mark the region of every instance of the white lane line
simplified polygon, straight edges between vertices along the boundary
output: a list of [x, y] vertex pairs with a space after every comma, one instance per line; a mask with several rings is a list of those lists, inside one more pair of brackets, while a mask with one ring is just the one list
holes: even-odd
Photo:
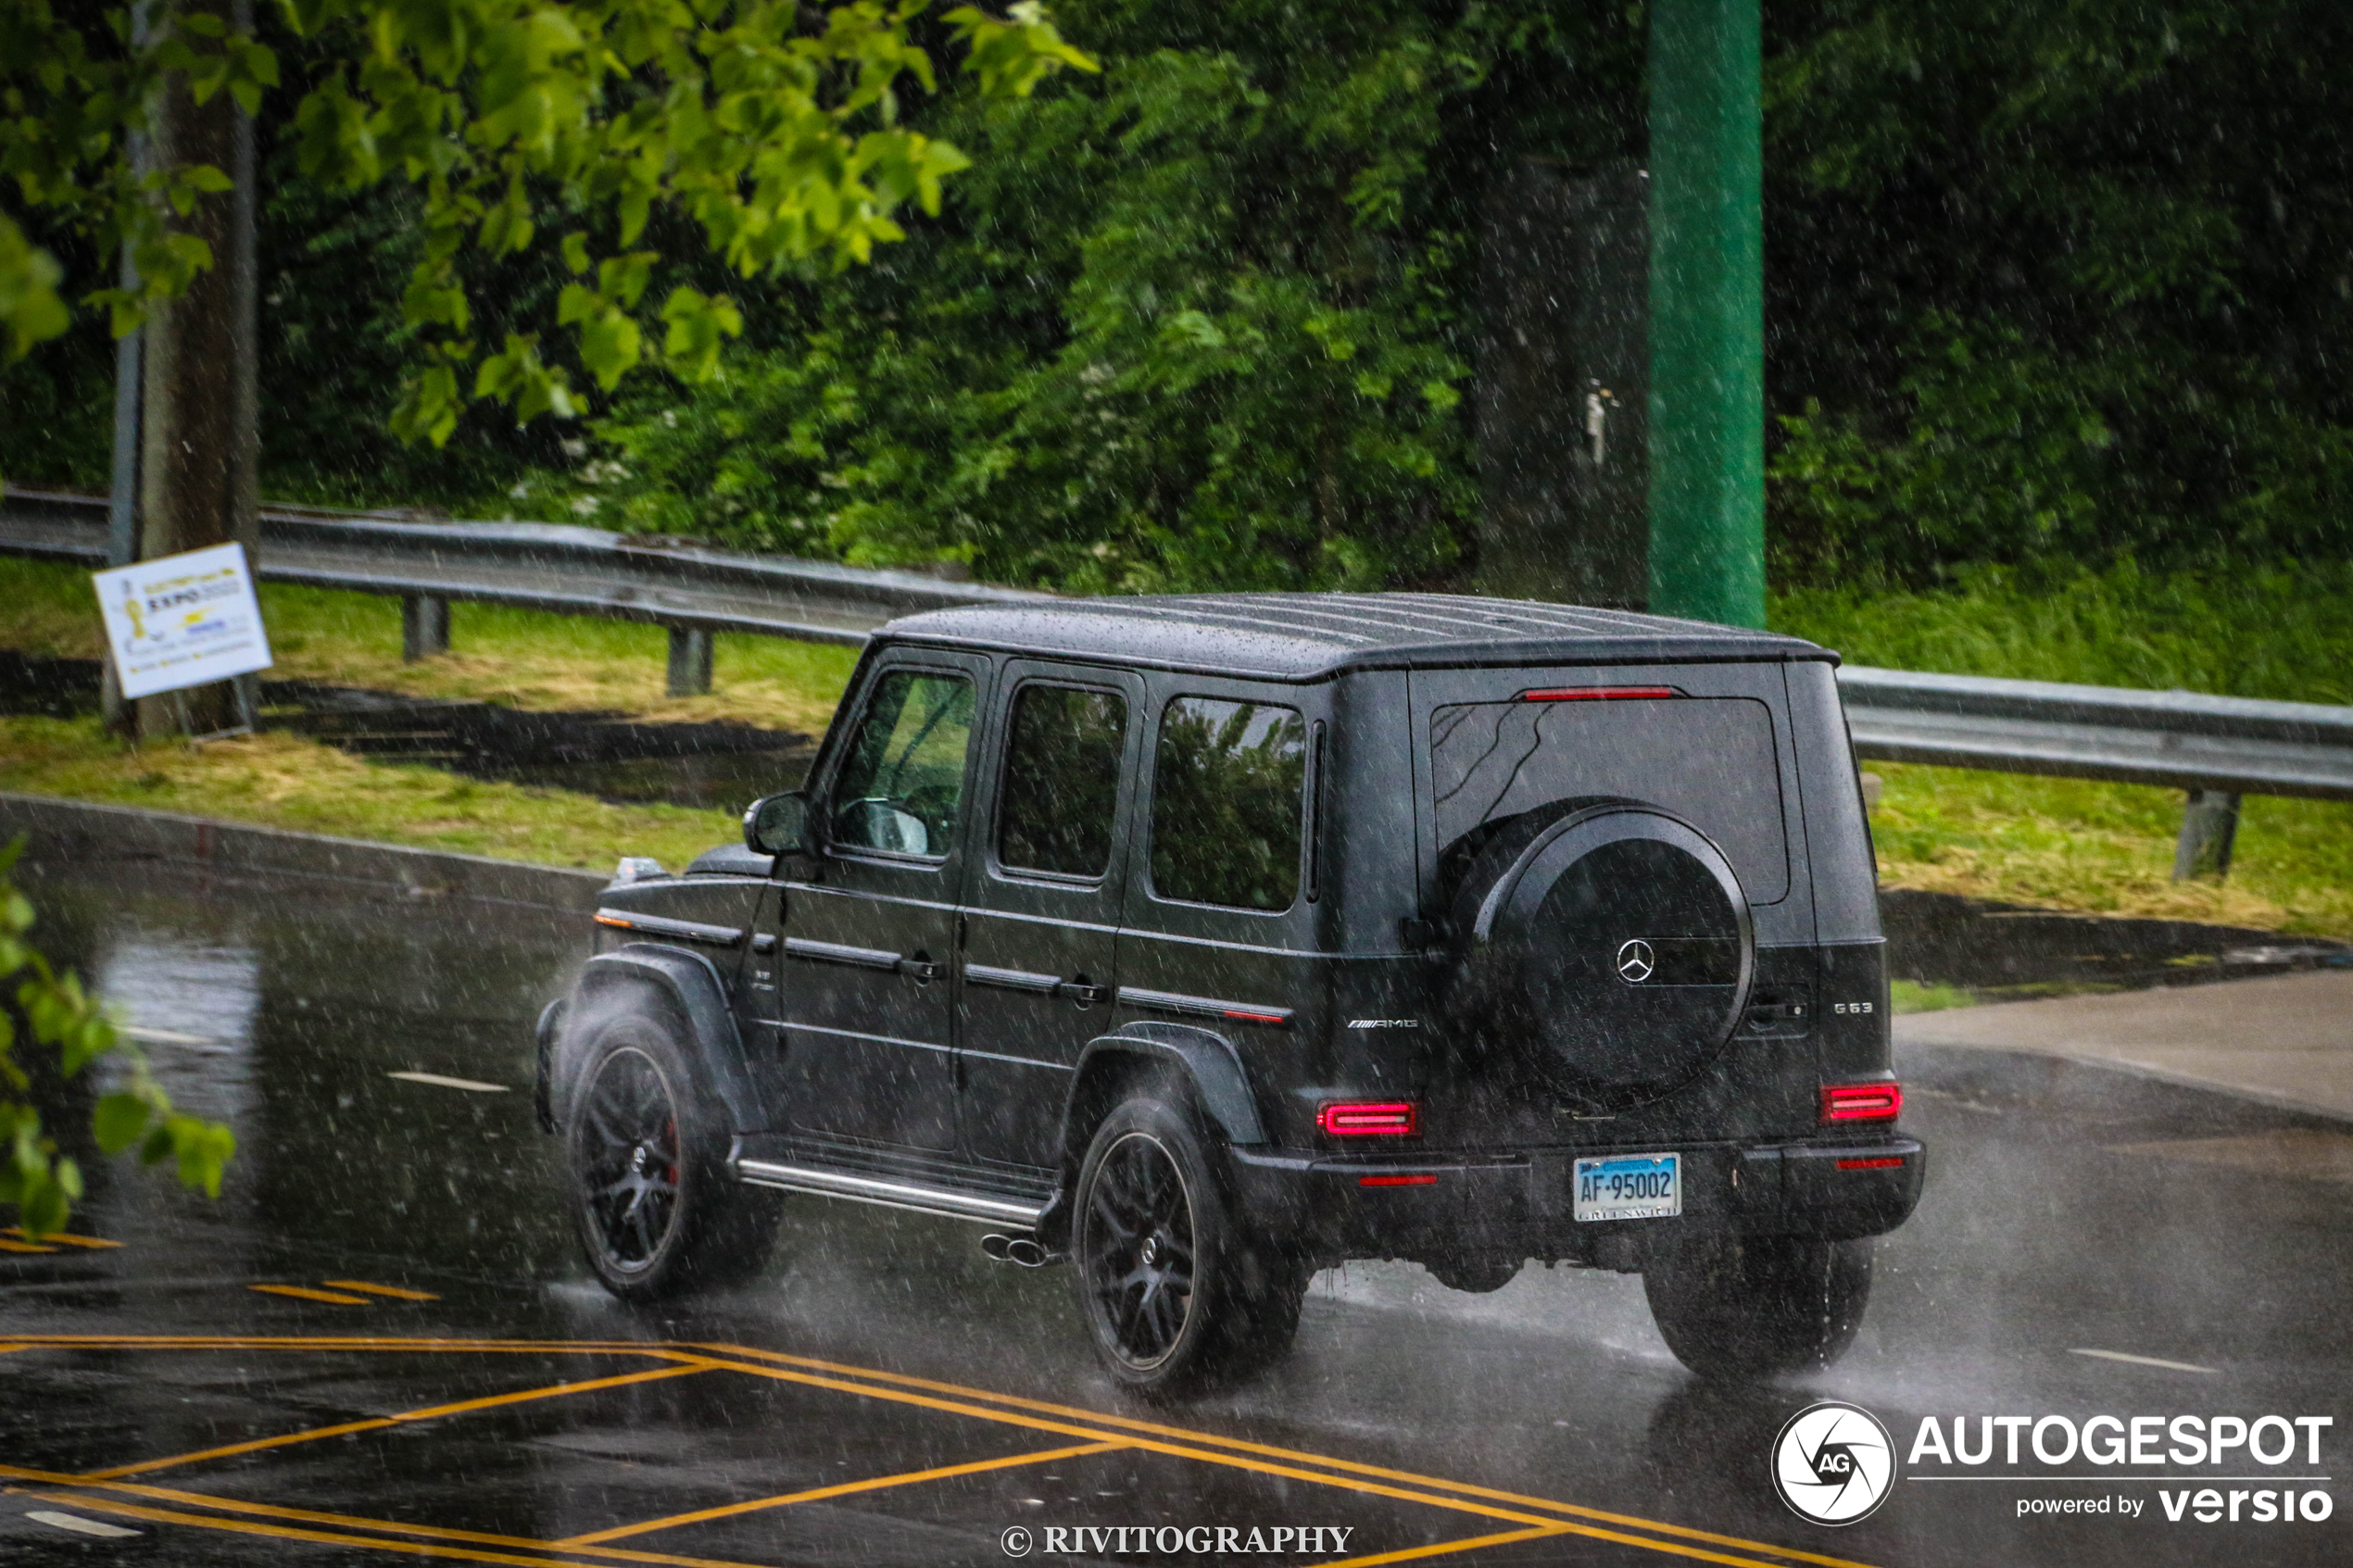
[[141, 1536], [144, 1531], [120, 1526], [58, 1512], [43, 1510], [29, 1512], [25, 1517], [52, 1526], [90, 1536], [107, 1538], [124, 1538]]
[[198, 1049], [223, 1050], [228, 1049], [213, 1038], [141, 1025], [126, 1025], [119, 1027], [119, 1033], [130, 1039], [142, 1043], [169, 1045]]
[[2070, 1353], [2098, 1359], [2193, 1374], [2219, 1375], [2219, 1369], [2168, 1360], [2097, 1348], [2073, 1348]]
[[480, 1093], [497, 1093], [510, 1092], [508, 1085], [420, 1072], [391, 1072], [386, 1074], [390, 1079]]

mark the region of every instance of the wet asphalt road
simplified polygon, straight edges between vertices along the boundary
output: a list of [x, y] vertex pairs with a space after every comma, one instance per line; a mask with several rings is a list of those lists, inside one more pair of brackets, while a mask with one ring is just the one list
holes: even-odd
[[[1906, 1122], [1934, 1151], [1928, 1196], [1913, 1223], [1881, 1245], [1874, 1304], [1856, 1349], [1827, 1374], [1745, 1391], [1699, 1385], [1667, 1355], [1632, 1277], [1535, 1269], [1487, 1297], [1449, 1292], [1412, 1264], [1359, 1264], [1318, 1277], [1292, 1358], [1258, 1384], [1170, 1410], [1134, 1405], [1094, 1372], [1062, 1270], [1022, 1271], [983, 1260], [974, 1226], [796, 1198], [775, 1263], [755, 1285], [656, 1313], [623, 1308], [589, 1283], [560, 1217], [553, 1145], [532, 1127], [528, 1026], [579, 950], [578, 931], [531, 909], [389, 901], [382, 892], [240, 883], [145, 867], [39, 883], [44, 936], [151, 1034], [149, 1059], [182, 1107], [232, 1123], [241, 1149], [217, 1205], [83, 1153], [92, 1186], [71, 1241], [0, 1259], [0, 1560], [31, 1562], [471, 1562], [793, 1565], [1001, 1565], [1026, 1529], [1030, 1561], [1528, 1563], [2322, 1563], [2353, 1561], [2353, 1521], [2169, 1523], [2160, 1495], [2278, 1486], [2337, 1497], [2353, 1425], [2353, 1265], [2345, 1181], [2316, 1178], [2353, 1140], [2317, 1123], [2179, 1093], [2053, 1104], [1984, 1088], [1914, 1094]], [[2331, 1416], [2317, 1462], [2132, 1465], [1906, 1463], [1879, 1512], [1843, 1530], [1808, 1524], [1778, 1500], [1767, 1457], [1785, 1419], [1824, 1398], [1874, 1411], [1906, 1459], [1923, 1417], [1993, 1416]], [[1258, 1531], [1272, 1555], [1121, 1550], [1137, 1539], [1048, 1534], [1136, 1527]], [[2108, 1513], [2020, 1517], [2022, 1500], [2108, 1499]], [[507, 1085], [499, 1094], [388, 1076], [399, 1072]]]

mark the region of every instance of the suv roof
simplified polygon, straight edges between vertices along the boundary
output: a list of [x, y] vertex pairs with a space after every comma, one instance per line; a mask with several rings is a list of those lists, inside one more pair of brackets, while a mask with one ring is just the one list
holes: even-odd
[[1836, 663], [1838, 655], [1798, 638], [1685, 620], [1526, 601], [1425, 594], [1252, 593], [1214, 595], [1114, 596], [943, 609], [899, 619], [883, 629], [895, 639], [1093, 659], [1166, 669], [1298, 681], [1360, 669], [1497, 665], [1556, 666], [1685, 661], [1824, 660]]

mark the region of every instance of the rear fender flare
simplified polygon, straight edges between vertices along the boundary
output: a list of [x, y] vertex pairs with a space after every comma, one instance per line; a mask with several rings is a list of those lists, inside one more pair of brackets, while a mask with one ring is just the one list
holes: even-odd
[[1082, 1156], [1093, 1128], [1076, 1124], [1084, 1115], [1087, 1088], [1101, 1072], [1119, 1064], [1118, 1058], [1173, 1066], [1187, 1077], [1201, 1107], [1230, 1144], [1248, 1148], [1267, 1142], [1258, 1108], [1238, 1051], [1229, 1040], [1212, 1031], [1189, 1025], [1162, 1022], [1137, 1022], [1090, 1042], [1082, 1052], [1063, 1117], [1063, 1146], [1075, 1160]]
[[568, 1117], [585, 1042], [582, 1033], [608, 1010], [610, 1004], [630, 990], [650, 992], [661, 997], [687, 1027], [688, 1046], [736, 1132], [759, 1131], [766, 1125], [764, 1109], [720, 973], [708, 957], [661, 945], [637, 943], [595, 956], [585, 964], [562, 1014], [555, 1053], [550, 1110], [559, 1125]]

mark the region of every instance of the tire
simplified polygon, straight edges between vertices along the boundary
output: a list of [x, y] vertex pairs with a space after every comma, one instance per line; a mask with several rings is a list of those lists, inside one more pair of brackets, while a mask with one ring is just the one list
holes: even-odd
[[1657, 1328], [1680, 1361], [1704, 1379], [1743, 1381], [1826, 1368], [1845, 1353], [1860, 1326], [1870, 1291], [1872, 1244], [1869, 1239], [1835, 1242], [1796, 1238], [1727, 1236], [1676, 1249], [1653, 1259], [1643, 1273], [1645, 1291]]
[[1424, 1261], [1424, 1266], [1441, 1284], [1455, 1291], [1472, 1294], [1486, 1294], [1501, 1289], [1521, 1273], [1525, 1260], [1489, 1254], [1461, 1253], [1442, 1255]]
[[1289, 1350], [1308, 1277], [1304, 1264], [1249, 1237], [1237, 1224], [1194, 1113], [1174, 1091], [1150, 1088], [1121, 1104], [1101, 1123], [1081, 1166], [1071, 1233], [1078, 1305], [1101, 1361], [1122, 1386], [1146, 1398], [1171, 1397], [1261, 1370]]
[[780, 1207], [774, 1195], [732, 1182], [724, 1166], [731, 1136], [727, 1121], [681, 1043], [680, 1028], [666, 1013], [637, 1004], [603, 1021], [587, 1047], [566, 1134], [568, 1198], [589, 1266], [608, 1290], [625, 1301], [648, 1302], [755, 1274], [765, 1262], [775, 1233]]

